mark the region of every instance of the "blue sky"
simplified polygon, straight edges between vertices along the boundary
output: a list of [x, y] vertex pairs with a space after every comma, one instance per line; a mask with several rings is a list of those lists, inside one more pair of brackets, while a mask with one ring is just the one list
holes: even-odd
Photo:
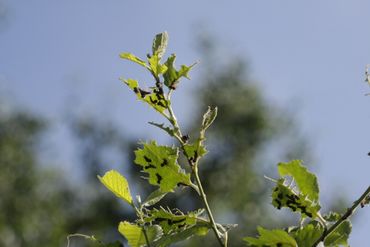
[[[318, 172], [323, 201], [328, 200], [337, 194], [348, 193], [350, 201], [356, 199], [369, 184], [370, 158], [366, 155], [370, 150], [370, 98], [363, 95], [370, 90], [364, 82], [365, 65], [370, 62], [369, 1], [361, 0], [262, 1], [196, 1], [192, 0], [177, 2], [166, 0], [148, 1], [56, 0], [0, 0], [0, 44], [0, 94], [14, 102], [58, 120], [67, 112], [79, 109], [118, 121], [124, 129], [139, 136], [158, 134], [145, 125], [145, 121], [156, 119], [157, 115], [147, 112], [143, 115], [137, 115], [137, 111], [148, 111], [141, 104], [130, 104], [133, 99], [132, 94], [123, 88], [117, 79], [121, 76], [141, 78], [142, 70], [119, 59], [117, 54], [128, 50], [142, 57], [149, 51], [153, 35], [166, 29], [170, 35], [169, 52], [176, 52], [179, 63], [189, 64], [199, 59], [195, 46], [196, 37], [203, 28], [219, 39], [219, 43], [224, 47], [226, 59], [231, 59], [237, 54], [246, 58], [250, 63], [252, 75], [272, 103], [284, 107], [294, 109], [303, 132], [310, 137], [317, 162], [313, 169]], [[351, 242], [353, 246], [363, 246], [370, 228], [370, 210], [361, 210], [354, 226]], [[187, 116], [191, 116], [192, 108], [181, 106], [185, 96], [191, 92], [191, 84], [196, 83], [200, 73], [195, 70], [192, 74], [193, 81], [183, 86], [183, 93], [178, 93], [177, 110]], [[137, 126], [136, 121], [142, 121], [142, 125]]]

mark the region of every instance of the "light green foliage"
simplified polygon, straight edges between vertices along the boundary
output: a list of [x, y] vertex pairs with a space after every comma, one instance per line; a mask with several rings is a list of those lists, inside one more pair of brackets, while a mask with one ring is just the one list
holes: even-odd
[[337, 229], [327, 236], [324, 242], [324, 245], [327, 246], [334, 247], [345, 246], [349, 246], [348, 243], [348, 239], [351, 232], [352, 227], [350, 222], [347, 220], [343, 222], [336, 228]]
[[302, 195], [307, 197], [316, 203], [319, 199], [319, 188], [316, 176], [308, 171], [307, 168], [302, 165], [302, 161], [298, 160], [294, 160], [288, 163], [278, 163], [278, 171], [281, 176], [291, 176], [299, 189]]
[[207, 151], [203, 145], [201, 144], [199, 140], [192, 144], [185, 144], [184, 147], [184, 151], [187, 158], [193, 162], [205, 155], [207, 152]]
[[172, 54], [170, 55], [165, 63], [167, 70], [163, 75], [165, 85], [170, 88], [175, 89], [180, 79], [183, 77], [190, 79], [188, 75], [188, 74], [192, 68], [197, 64], [195, 63], [189, 66], [183, 65], [182, 64], [179, 71], [175, 67], [176, 54]]
[[145, 234], [143, 228], [143, 227], [138, 226], [137, 224], [133, 224], [126, 221], [122, 222], [120, 222], [118, 229], [119, 231], [128, 241], [129, 246], [134, 247], [139, 247], [146, 246], [147, 242], [146, 237], [150, 243], [161, 237], [162, 233], [161, 227], [157, 226], [151, 226], [145, 227]]
[[177, 162], [179, 152], [177, 148], [166, 146], [158, 146], [155, 141], [151, 141], [151, 142], [143, 144], [143, 148], [135, 151], [135, 155], [136, 157], [134, 162], [138, 165], [142, 166], [143, 171], [149, 175], [149, 179], [148, 180], [150, 184], [159, 186], [162, 192], [170, 192], [174, 190], [178, 185], [191, 185], [190, 174], [185, 173], [180, 167]]
[[258, 232], [260, 236], [257, 238], [247, 237], [243, 239], [248, 242], [251, 246], [262, 247], [268, 246], [275, 247], [298, 247], [297, 242], [286, 232], [282, 230], [277, 229], [275, 230], [267, 230], [261, 227], [258, 227]]
[[291, 234], [295, 239], [299, 247], [312, 247], [313, 245], [323, 232], [323, 230], [322, 226], [318, 224], [313, 224], [311, 223], [304, 226], [294, 230]]
[[142, 60], [136, 56], [130, 53], [121, 53], [120, 56], [120, 58], [129, 60], [138, 64], [148, 69], [149, 71], [150, 69], [146, 63], [146, 62]]
[[102, 177], [98, 176], [99, 180], [112, 192], [118, 197], [122, 199], [131, 205], [133, 205], [132, 196], [131, 196], [128, 183], [125, 177], [124, 177], [116, 171], [112, 170], [108, 172]]
[[194, 236], [204, 236], [208, 233], [209, 229], [209, 226], [203, 223], [199, 223], [195, 225], [180, 232], [176, 232], [166, 235], [163, 236], [158, 240], [154, 242], [154, 246], [163, 247], [169, 246], [174, 243], [182, 241]]
[[148, 60], [152, 73], [156, 76], [158, 76], [166, 72], [167, 68], [167, 66], [160, 63], [160, 57], [157, 55], [152, 55]]

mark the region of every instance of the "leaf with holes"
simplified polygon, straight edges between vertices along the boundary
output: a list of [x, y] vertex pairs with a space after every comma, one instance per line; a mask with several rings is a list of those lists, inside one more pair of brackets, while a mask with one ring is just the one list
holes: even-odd
[[194, 162], [198, 159], [205, 155], [208, 152], [199, 140], [192, 144], [185, 144], [184, 147], [184, 151], [186, 156], [190, 161]]
[[298, 160], [294, 160], [287, 163], [278, 163], [278, 171], [281, 176], [291, 176], [298, 187], [302, 195], [307, 197], [313, 201], [318, 202], [319, 198], [319, 188], [316, 176], [312, 173], [307, 170], [307, 168], [302, 165], [302, 161]]
[[155, 141], [151, 141], [151, 142], [143, 144], [143, 148], [135, 151], [135, 155], [136, 157], [134, 162], [138, 165], [142, 167], [143, 171], [149, 175], [149, 182], [150, 184], [159, 186], [162, 192], [171, 192], [179, 185], [191, 185], [190, 175], [184, 172], [180, 167], [177, 162], [179, 152], [177, 148], [166, 146], [158, 146]]
[[168, 58], [165, 64], [167, 68], [166, 72], [163, 75], [164, 80], [164, 84], [168, 87], [172, 89], [175, 89], [180, 79], [183, 77], [190, 79], [188, 75], [188, 74], [192, 68], [192, 67], [196, 65], [196, 63], [193, 64], [189, 66], [183, 65], [182, 64], [179, 71], [175, 67], [176, 54], [171, 54]]
[[203, 211], [199, 211], [191, 212], [185, 214], [178, 210], [174, 213], [161, 207], [160, 209], [154, 209], [149, 212], [148, 217], [144, 220], [149, 223], [150, 222], [160, 225], [165, 235], [170, 233], [177, 232], [181, 231], [194, 225], [197, 223], [197, 219], [199, 215], [203, 213]]
[[283, 179], [279, 179], [272, 193], [272, 205], [279, 209], [285, 207], [289, 208], [294, 212], [300, 212], [303, 218], [305, 217], [316, 218], [320, 209], [320, 205], [315, 202], [308, 199], [305, 195], [297, 193], [291, 188], [285, 185]]
[[137, 96], [138, 99], [147, 103], [156, 110], [161, 113], [163, 113], [168, 107], [170, 103], [161, 92], [157, 88], [153, 88], [149, 91], [144, 90], [139, 87], [139, 84], [137, 80], [131, 79], [121, 79], [125, 84], [129, 86], [130, 90], [131, 88]]

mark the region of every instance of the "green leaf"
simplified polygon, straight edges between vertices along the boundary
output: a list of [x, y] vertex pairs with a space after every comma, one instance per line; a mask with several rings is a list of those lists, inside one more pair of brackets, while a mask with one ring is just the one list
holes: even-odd
[[129, 186], [127, 181], [126, 178], [116, 171], [115, 170], [111, 170], [106, 173], [103, 177], [98, 176], [99, 180], [112, 192], [118, 197], [122, 199], [128, 203], [133, 206], [132, 197], [130, 193]]
[[159, 128], [163, 130], [169, 134], [170, 136], [174, 136], [175, 132], [173, 128], [172, 130], [172, 128], [167, 126], [167, 127], [162, 123], [163, 124], [159, 124], [154, 122], [150, 122], [148, 123]]
[[[133, 247], [137, 247], [146, 246], [147, 244], [143, 229], [143, 228], [135, 224], [131, 224], [130, 222], [124, 221], [125, 222], [120, 222], [118, 229], [119, 231], [128, 241], [129, 246]], [[150, 243], [158, 239], [162, 236], [162, 230], [159, 225], [154, 225], [152, 226], [146, 226], [145, 229], [146, 235]]]
[[149, 182], [150, 184], [159, 186], [162, 192], [171, 192], [179, 185], [191, 185], [190, 174], [185, 173], [180, 167], [177, 162], [179, 152], [177, 148], [166, 146], [158, 146], [154, 140], [149, 143], [143, 143], [143, 149], [139, 149], [135, 151], [136, 158], [134, 162], [138, 165], [142, 166], [144, 172], [149, 174]]
[[199, 140], [192, 144], [185, 144], [184, 147], [184, 151], [186, 156], [189, 160], [194, 162], [198, 159], [205, 155], [208, 152]]
[[209, 127], [213, 122], [217, 116], [217, 113], [218, 109], [219, 108], [215, 107], [212, 109], [209, 105], [207, 111], [203, 116], [202, 127], [202, 131], [204, 131], [209, 128]]
[[168, 43], [168, 34], [165, 30], [165, 32], [157, 34], [154, 39], [153, 41], [152, 50], [152, 54], [157, 56], [160, 58], [163, 56], [166, 50]]
[[349, 246], [348, 243], [348, 238], [351, 232], [352, 226], [350, 222], [351, 221], [346, 220], [337, 227], [336, 230], [331, 233], [325, 238], [324, 243], [325, 246], [333, 247], [342, 246]]
[[318, 224], [314, 225], [315, 224], [308, 224], [298, 229], [294, 232], [292, 234], [296, 241], [299, 247], [312, 247], [315, 242], [319, 239], [323, 232], [323, 228]]
[[319, 201], [319, 188], [316, 176], [310, 172], [302, 165], [302, 161], [298, 160], [294, 160], [288, 163], [278, 163], [278, 169], [280, 176], [290, 176], [293, 178], [301, 193], [309, 198], [314, 201]]
[[323, 216], [323, 218], [327, 221], [331, 222], [335, 222], [339, 220], [341, 217], [341, 216], [339, 213], [335, 212], [329, 212], [328, 214]]
[[144, 206], [151, 206], [155, 204], [161, 200], [167, 193], [168, 192], [163, 192], [159, 189], [154, 191], [153, 191], [145, 200], [143, 203]]
[[138, 64], [148, 69], [150, 69], [146, 63], [146, 62], [142, 60], [136, 56], [130, 53], [121, 53], [120, 56], [120, 58], [129, 60]]
[[305, 195], [301, 194], [297, 194], [293, 189], [283, 184], [285, 180], [281, 179], [277, 181], [276, 186], [273, 191], [272, 196], [272, 205], [276, 207], [277, 209], [281, 209], [282, 207], [286, 207], [291, 209], [292, 211], [301, 213], [303, 217], [316, 218], [320, 209], [320, 205], [308, 199]]
[[262, 246], [260, 247], [271, 246], [292, 247], [296, 247], [298, 246], [295, 240], [288, 233], [284, 231], [279, 229], [273, 230], [267, 230], [261, 227], [256, 228], [258, 231], [260, 236], [257, 238], [247, 237], [242, 240], [244, 240], [248, 242], [251, 246]]
[[161, 113], [163, 113], [168, 107], [170, 103], [169, 101], [165, 99], [165, 97], [162, 92], [161, 94], [157, 88], [152, 88], [151, 91], [146, 91], [140, 88], [139, 85], [138, 81], [133, 79], [121, 79], [125, 84], [129, 86], [130, 89], [134, 91], [135, 95], [136, 94], [138, 99], [147, 103], [156, 110]]
[[160, 57], [157, 55], [152, 55], [148, 60], [150, 67], [150, 71], [156, 76], [158, 76], [166, 72], [168, 66], [160, 64]]
[[183, 65], [181, 65], [180, 70], [176, 70], [175, 65], [176, 56], [175, 54], [171, 54], [165, 63], [167, 70], [163, 75], [164, 80], [164, 84], [168, 87], [172, 89], [175, 89], [181, 77], [186, 77], [184, 78], [190, 79], [188, 75], [188, 74], [191, 69], [196, 63], [193, 64], [189, 66]]
[[176, 232], [171, 234], [165, 235], [164, 235], [158, 240], [154, 242], [154, 246], [160, 247], [164, 247], [169, 246], [177, 242], [179, 242], [187, 239], [194, 236], [205, 236], [208, 232], [211, 227], [208, 223], [208, 225], [203, 223], [199, 223], [195, 225], [180, 232]]
[[150, 211], [145, 219], [146, 222], [154, 222], [160, 225], [165, 235], [170, 233], [177, 232], [181, 231], [194, 225], [197, 223], [197, 217], [204, 211], [189, 212], [187, 215], [178, 210], [174, 213], [161, 207], [160, 209], [154, 209]]

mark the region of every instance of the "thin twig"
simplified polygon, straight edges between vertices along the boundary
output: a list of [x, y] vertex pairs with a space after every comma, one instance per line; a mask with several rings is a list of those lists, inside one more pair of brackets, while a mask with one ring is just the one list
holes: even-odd
[[[199, 177], [197, 163], [198, 165], [198, 159], [194, 160], [196, 161], [190, 161], [188, 158], [188, 162], [190, 166], [191, 167], [196, 180], [196, 185], [198, 186], [198, 190], [194, 189], [197, 191], [201, 198], [206, 209], [207, 214], [210, 221], [210, 223], [214, 232], [219, 243], [222, 247], [226, 247], [227, 245], [227, 241], [223, 242], [220, 235], [215, 221], [213, 217], [213, 215], [208, 203], [205, 192], [204, 192], [201, 181]], [[170, 116], [167, 118], [172, 125], [173, 125], [175, 132], [175, 137], [179, 142], [183, 151], [184, 151], [185, 154], [185, 148], [184, 150], [185, 143], [182, 139], [182, 134], [175, 115], [172, 109], [171, 105], [168, 106], [168, 111]], [[168, 93], [167, 97], [170, 101], [173, 90], [171, 89]], [[205, 133], [201, 133], [201, 135], [204, 134]], [[202, 140], [202, 135], [200, 139]]]
[[370, 185], [365, 192], [361, 195], [359, 199], [354, 202], [352, 207], [347, 209], [347, 210], [338, 221], [331, 226], [327, 231], [324, 231], [324, 232], [318, 240], [314, 243], [313, 247], [316, 247], [320, 242], [324, 241], [326, 237], [334, 231], [335, 231], [338, 226], [350, 217], [351, 217], [357, 208], [359, 206], [360, 206], [364, 199], [368, 197], [370, 194]]

